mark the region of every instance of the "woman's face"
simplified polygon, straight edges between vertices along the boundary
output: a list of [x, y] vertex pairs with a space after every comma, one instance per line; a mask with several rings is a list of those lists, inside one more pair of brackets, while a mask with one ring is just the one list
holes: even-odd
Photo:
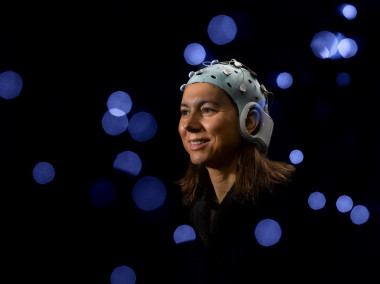
[[238, 113], [236, 107], [228, 96], [221, 88], [209, 83], [194, 83], [187, 86], [184, 91], [180, 107], [181, 115], [178, 130], [185, 149], [188, 153], [193, 164], [202, 164], [207, 167], [216, 168], [220, 168], [231, 163], [237, 161], [238, 150], [240, 146], [241, 140], [238, 123]]

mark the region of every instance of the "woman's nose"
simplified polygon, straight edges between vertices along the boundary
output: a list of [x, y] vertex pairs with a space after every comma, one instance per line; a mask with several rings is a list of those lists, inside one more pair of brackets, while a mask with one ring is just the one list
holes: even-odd
[[192, 132], [199, 131], [202, 127], [202, 125], [198, 116], [198, 115], [193, 113], [188, 116], [184, 122], [183, 126], [185, 130], [190, 131], [188, 132]]

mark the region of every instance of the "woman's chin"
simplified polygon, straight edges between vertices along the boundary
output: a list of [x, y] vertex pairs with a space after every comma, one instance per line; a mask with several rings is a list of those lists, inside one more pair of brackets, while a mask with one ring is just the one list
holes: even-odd
[[194, 165], [198, 165], [199, 166], [204, 164], [205, 160], [203, 159], [195, 158], [191, 158], [191, 161]]
[[193, 161], [192, 159], [192, 162], [191, 160], [192, 164], [199, 166], [200, 166], [204, 163], [197, 161]]

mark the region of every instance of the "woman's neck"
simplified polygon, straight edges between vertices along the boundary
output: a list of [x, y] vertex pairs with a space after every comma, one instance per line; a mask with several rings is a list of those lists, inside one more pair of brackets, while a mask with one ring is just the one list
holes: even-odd
[[207, 168], [210, 178], [211, 181], [214, 188], [217, 199], [217, 202], [220, 204], [236, 180], [236, 165], [232, 164], [234, 165], [231, 165], [227, 168], [223, 169]]

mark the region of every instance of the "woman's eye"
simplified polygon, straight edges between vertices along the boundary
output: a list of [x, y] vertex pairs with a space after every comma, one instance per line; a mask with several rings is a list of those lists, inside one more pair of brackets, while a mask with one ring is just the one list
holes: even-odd
[[181, 110], [181, 115], [184, 116], [188, 114], [190, 112], [187, 110]]
[[209, 113], [213, 112], [213, 109], [209, 108], [203, 108], [202, 112], [203, 110], [203, 113]]

